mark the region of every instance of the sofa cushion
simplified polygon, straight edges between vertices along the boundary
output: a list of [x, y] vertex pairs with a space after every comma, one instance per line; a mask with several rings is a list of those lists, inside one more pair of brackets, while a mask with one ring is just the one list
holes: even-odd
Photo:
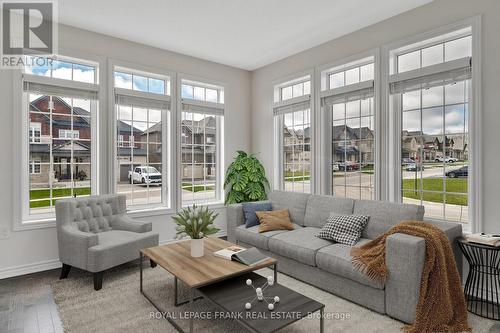
[[366, 215], [370, 216], [368, 223], [362, 234], [363, 238], [373, 239], [385, 232], [395, 225], [406, 220], [423, 220], [424, 212], [424, 207], [418, 205], [365, 200], [356, 200], [354, 206], [354, 214]]
[[273, 191], [268, 195], [268, 199], [271, 201], [273, 210], [288, 209], [292, 222], [303, 226], [306, 206], [307, 201], [310, 195], [303, 193], [288, 192], [282, 191]]
[[158, 245], [158, 234], [151, 232], [138, 233], [121, 230], [111, 230], [98, 233], [98, 245], [88, 248], [87, 270], [91, 272], [99, 272], [104, 270], [139, 258], [139, 250]]
[[270, 251], [283, 256], [312, 266], [316, 266], [316, 252], [323, 247], [331, 245], [332, 242], [316, 237], [316, 236], [321, 229], [313, 227], [306, 227], [278, 234], [269, 238], [268, 246]]
[[260, 224], [258, 218], [256, 214], [256, 211], [268, 211], [272, 210], [272, 206], [271, 203], [267, 202], [259, 202], [257, 203], [253, 202], [249, 202], [247, 203], [243, 203], [242, 206], [245, 217], [245, 224], [247, 228]]
[[349, 215], [353, 213], [354, 203], [354, 199], [320, 195], [310, 195], [306, 206], [304, 226], [317, 227], [321, 228], [327, 221], [331, 213], [342, 215]]
[[[383, 289], [384, 285], [369, 278], [352, 265], [350, 253], [352, 246], [337, 243], [335, 244], [324, 247], [319, 250], [316, 255], [316, 262], [318, 267], [328, 272], [360, 283], [378, 289]], [[370, 241], [369, 239], [361, 239], [356, 244], [356, 246], [360, 246]]]
[[[259, 225], [252, 227], [248, 228], [244, 225], [239, 225], [235, 230], [235, 235], [236, 241], [240, 241], [244, 243], [249, 244], [256, 247], [261, 249], [268, 250], [268, 243], [269, 239], [273, 236], [285, 232], [289, 232], [286, 230], [278, 230], [270, 231], [259, 233]], [[303, 227], [294, 223], [294, 228], [298, 229]]]

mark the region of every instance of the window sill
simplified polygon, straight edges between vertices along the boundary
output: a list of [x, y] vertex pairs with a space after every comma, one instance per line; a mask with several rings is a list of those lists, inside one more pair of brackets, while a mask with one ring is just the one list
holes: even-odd
[[49, 219], [30, 220], [26, 220], [19, 223], [14, 224], [13, 229], [14, 232], [31, 230], [36, 229], [51, 228], [55, 228], [56, 226], [56, 219], [54, 218], [47, 218]]
[[199, 206], [205, 206], [209, 208], [210, 209], [219, 209], [224, 208], [226, 207], [223, 201], [217, 201], [215, 202], [204, 203], [192, 202], [186, 203], [182, 205], [182, 208], [186, 208], [194, 205]]

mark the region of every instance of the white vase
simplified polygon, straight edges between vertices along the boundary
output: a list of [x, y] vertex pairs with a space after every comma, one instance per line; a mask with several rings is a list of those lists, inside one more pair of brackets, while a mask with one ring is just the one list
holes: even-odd
[[194, 257], [202, 257], [204, 254], [204, 239], [202, 238], [200, 239], [191, 239], [191, 256]]

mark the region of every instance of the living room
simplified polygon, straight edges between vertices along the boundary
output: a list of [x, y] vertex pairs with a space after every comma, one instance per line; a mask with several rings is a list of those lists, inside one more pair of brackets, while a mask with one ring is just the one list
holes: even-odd
[[[149, 1], [2, 1], [2, 44], [0, 74], [0, 99], [3, 103], [0, 136], [5, 144], [0, 212], [0, 332], [167, 332], [188, 331], [233, 332], [254, 331], [397, 332], [405, 329], [414, 332], [450, 331], [500, 332], [498, 232], [496, 216], [499, 156], [491, 145], [499, 124], [496, 77], [500, 74], [500, 3], [495, 0], [427, 0], [341, 1]], [[258, 263], [247, 265], [215, 256], [215, 252], [237, 245]], [[434, 292], [443, 312], [429, 297]]]

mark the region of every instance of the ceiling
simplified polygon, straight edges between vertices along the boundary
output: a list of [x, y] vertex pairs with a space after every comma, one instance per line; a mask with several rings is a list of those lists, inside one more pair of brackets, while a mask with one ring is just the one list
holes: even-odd
[[433, 0], [236, 0], [59, 0], [59, 21], [64, 24], [160, 48], [232, 66], [248, 70], [253, 70], [286, 57], [425, 4]]

